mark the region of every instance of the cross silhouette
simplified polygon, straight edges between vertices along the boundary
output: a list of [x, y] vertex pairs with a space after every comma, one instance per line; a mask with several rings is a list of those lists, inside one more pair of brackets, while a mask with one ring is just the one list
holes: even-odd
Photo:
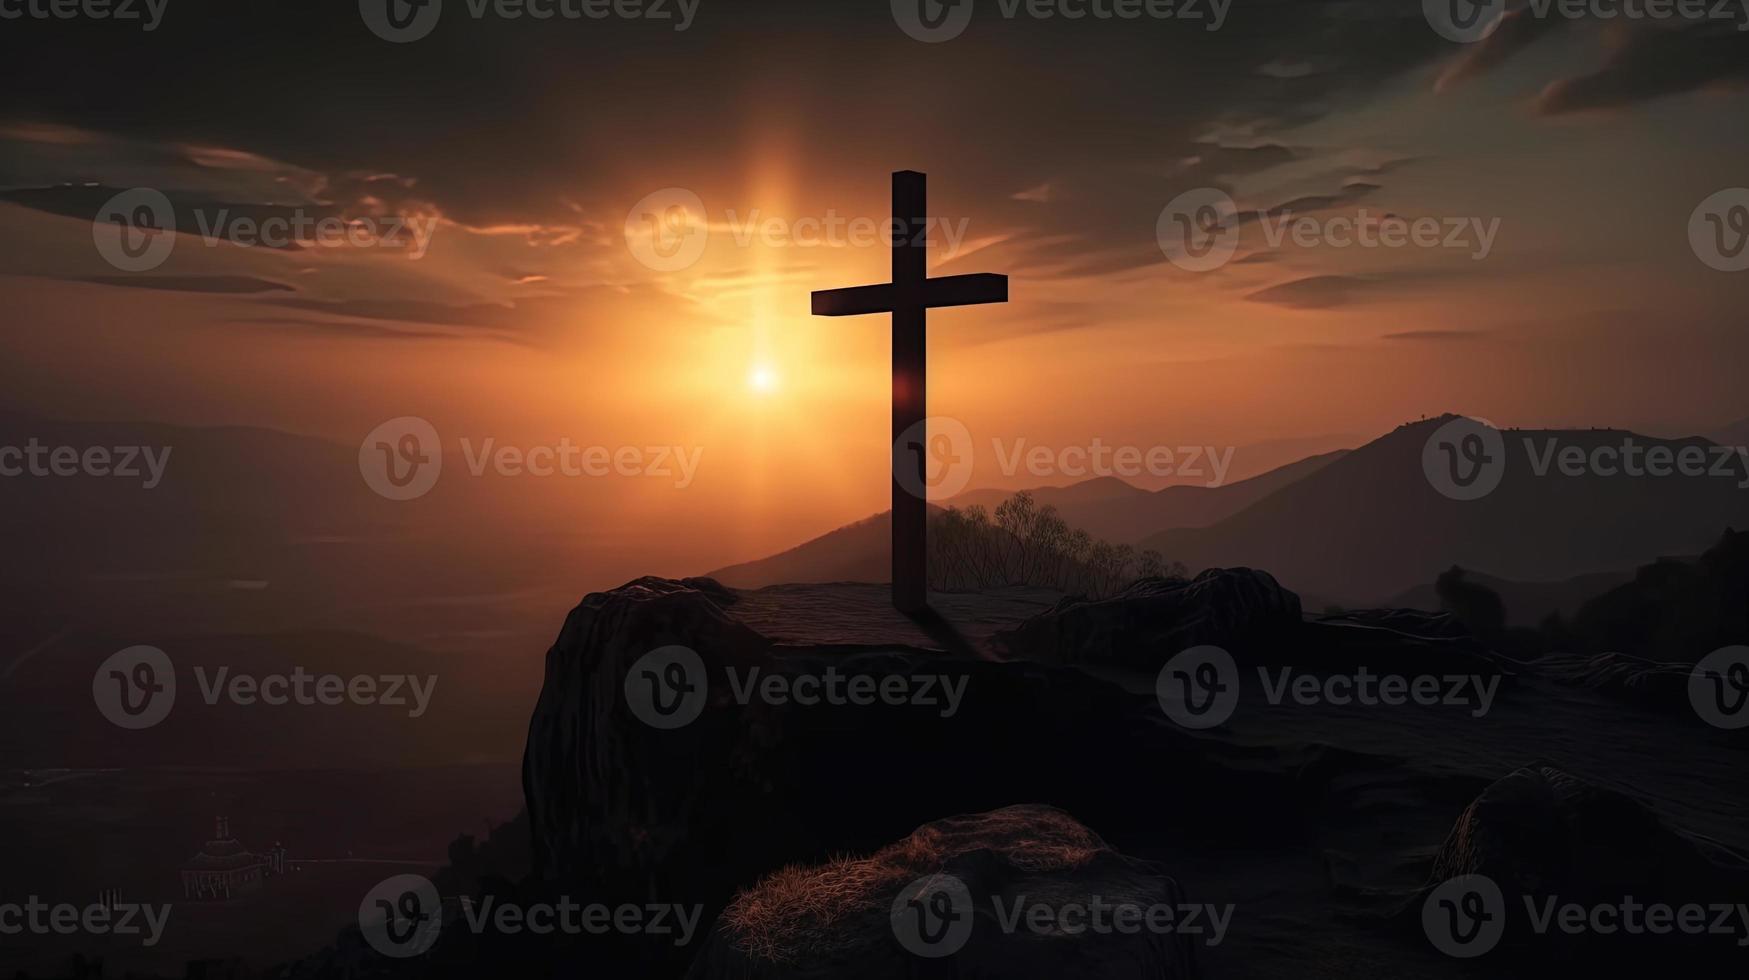
[[[888, 313], [892, 314], [892, 550], [892, 602], [902, 612], [917, 613], [927, 609], [927, 508], [922, 424], [926, 418], [926, 312], [928, 308], [1007, 302], [1007, 276], [996, 274], [976, 274], [931, 278], [927, 277], [927, 246], [926, 175], [912, 170], [892, 173], [892, 279], [888, 283], [815, 291], [811, 295], [812, 315], [845, 316]], [[900, 478], [907, 451], [913, 453], [917, 477], [908, 487]]]

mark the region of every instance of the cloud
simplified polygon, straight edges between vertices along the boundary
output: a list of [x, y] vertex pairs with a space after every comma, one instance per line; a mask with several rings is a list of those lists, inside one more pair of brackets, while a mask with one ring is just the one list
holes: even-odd
[[394, 321], [418, 324], [485, 328], [489, 331], [508, 331], [516, 325], [518, 303], [503, 304], [483, 303], [459, 305], [412, 299], [373, 299], [340, 300], [292, 299], [276, 301], [276, 305], [312, 312], [365, 319]]
[[[344, 209], [321, 203], [291, 205], [220, 200], [187, 189], [163, 189], [173, 209], [172, 223], [177, 234], [215, 238], [235, 244], [284, 251], [297, 251], [308, 247], [295, 237], [301, 227], [314, 234], [318, 222], [346, 219]], [[49, 214], [90, 222], [97, 218], [111, 199], [124, 189], [100, 184], [63, 184], [0, 191], [0, 200]], [[381, 224], [385, 239], [393, 236], [395, 225]]]
[[1257, 72], [1262, 75], [1273, 78], [1284, 79], [1304, 78], [1318, 72], [1316, 66], [1306, 61], [1292, 61], [1284, 59], [1277, 59], [1257, 67]]
[[1539, 115], [1552, 116], [1617, 108], [1645, 101], [1722, 85], [1739, 86], [1749, 83], [1749, 34], [1728, 23], [1713, 22], [1680, 28], [1646, 28], [1610, 31], [1611, 49], [1604, 65], [1594, 72], [1555, 81], [1542, 90], [1533, 107]]
[[1321, 310], [1347, 305], [1354, 301], [1374, 281], [1366, 278], [1336, 275], [1323, 275], [1299, 279], [1269, 287], [1249, 294], [1246, 298], [1252, 301], [1300, 310]]
[[1497, 27], [1482, 40], [1470, 46], [1441, 73], [1434, 86], [1435, 92], [1445, 92], [1463, 82], [1499, 67], [1543, 36], [1564, 19], [1557, 16], [1538, 17], [1527, 7], [1511, 10], [1502, 16]]
[[[493, 340], [525, 346], [539, 346], [557, 327], [572, 335], [587, 324], [580, 311], [589, 311], [592, 318], [610, 320], [616, 304], [659, 295], [652, 286], [630, 288], [597, 286], [567, 288], [499, 303], [489, 302], [453, 304], [421, 299], [385, 298], [318, 299], [305, 297], [265, 299], [269, 306], [324, 318], [333, 317], [395, 325], [396, 333], [408, 333], [400, 324], [423, 328], [446, 327], [454, 330], [414, 333], [420, 337]], [[358, 329], [346, 324], [329, 324], [324, 320], [285, 318], [271, 321], [291, 325], [320, 323], [336, 328]]]
[[[1292, 309], [1308, 310], [1327, 309], [1350, 305], [1392, 294], [1399, 294], [1422, 287], [1458, 282], [1482, 274], [1478, 263], [1469, 263], [1464, 267], [1432, 268], [1398, 268], [1353, 275], [1316, 275], [1281, 283], [1249, 294], [1245, 299]], [[1389, 335], [1391, 339], [1412, 340], [1455, 340], [1459, 331], [1411, 330]]]
[[1250, 146], [1233, 146], [1216, 143], [1201, 143], [1196, 146], [1197, 153], [1181, 161], [1179, 176], [1188, 179], [1212, 182], [1220, 178], [1229, 178], [1248, 175], [1291, 163], [1303, 157], [1302, 152], [1278, 143], [1266, 143]]
[[1231, 264], [1243, 265], [1273, 263], [1281, 260], [1282, 252], [1275, 249], [1260, 249], [1231, 260]]
[[244, 275], [189, 275], [185, 276], [96, 276], [79, 278], [70, 281], [125, 288], [216, 294], [256, 294], [272, 292], [297, 292], [294, 287], [286, 284]]
[[[952, 59], [920, 72], [927, 51], [895, 28], [887, 5], [774, 0], [705, 21], [681, 37], [665, 24], [622, 24], [611, 32], [569, 22], [523, 19], [445, 20], [432, 37], [416, 45], [385, 46], [346, 5], [303, 4], [262, 35], [257, 9], [224, 5], [154, 40], [154, 58], [166, 64], [201, 64], [202, 73], [136, 72], [134, 44], [94, 31], [78, 47], [80, 73], [61, 71], [73, 52], [55, 44], [26, 46], [0, 70], [6, 80], [57, 76], [61, 83], [33, 96], [33, 113], [128, 145], [128, 162], [198, 168], [206, 178], [253, 186], [276, 177], [283, 189], [345, 209], [372, 199], [389, 208], [432, 207], [461, 229], [559, 247], [598, 248], [615, 234], [630, 202], [661, 186], [688, 186], [714, 205], [746, 184], [736, 161], [791, 153], [782, 168], [798, 186], [830, 185], [885, 152], [875, 134], [904, 129], [921, 163], [970, 177], [965, 205], [993, 235], [1033, 226], [1041, 257], [1065, 237], [1154, 255], [1151, 214], [1199, 175], [1245, 174], [1294, 161], [1303, 153], [1271, 134], [1380, 96], [1384, 82], [1426, 64], [1446, 49], [1415, 8], [1372, 0], [1303, 0], [1210, 32], [1146, 24], [1151, 29], [1019, 30], [995, 23], [953, 44]], [[630, 76], [681, 56], [688, 70], [654, 77], [635, 99], [594, 99], [600, 78]], [[32, 158], [56, 179], [119, 183], [110, 159], [94, 153], [62, 172], [45, 169], [63, 158]], [[1067, 98], [1060, 73], [1012, 71], [1015, 64], [1064, 64], [1100, 99]], [[368, 77], [307, 70], [311, 50], [322, 50], [335, 64], [385, 66]], [[920, 118], [906, 106], [951, 93], [942, 111]], [[1190, 174], [1172, 172], [1173, 161], [1199, 158]], [[507, 97], [516, 92], [551, 92], [551, 98]]]
[[427, 328], [391, 327], [373, 323], [285, 316], [261, 316], [232, 319], [232, 323], [261, 325], [294, 330], [319, 335], [363, 339], [419, 340], [453, 340], [466, 336], [455, 332], [435, 330]]
[[1380, 339], [1403, 341], [1431, 341], [1436, 342], [1478, 340], [1487, 335], [1490, 331], [1476, 331], [1428, 329], [1404, 331], [1383, 335]]
[[1336, 192], [1330, 194], [1302, 196], [1262, 211], [1253, 210], [1240, 213], [1236, 216], [1240, 225], [1267, 217], [1272, 218], [1330, 210], [1356, 202], [1382, 189], [1381, 185], [1352, 180]]

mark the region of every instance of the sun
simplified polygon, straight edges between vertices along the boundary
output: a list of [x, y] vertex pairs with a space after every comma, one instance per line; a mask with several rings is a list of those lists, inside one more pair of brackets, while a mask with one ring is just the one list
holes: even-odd
[[756, 364], [750, 370], [748, 376], [748, 385], [752, 390], [762, 393], [769, 393], [777, 387], [778, 377], [774, 369], [767, 364]]

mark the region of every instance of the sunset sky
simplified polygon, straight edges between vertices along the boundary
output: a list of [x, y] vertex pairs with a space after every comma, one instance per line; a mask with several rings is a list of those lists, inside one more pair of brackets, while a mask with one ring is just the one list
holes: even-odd
[[[1712, 431], [1749, 413], [1742, 388], [1749, 275], [1709, 269], [1689, 245], [1690, 214], [1714, 192], [1749, 185], [1749, 36], [1737, 24], [1509, 19], [1485, 42], [1458, 45], [1433, 31], [1418, 2], [1234, 1], [1224, 21], [1008, 18], [984, 0], [961, 37], [926, 45], [901, 31], [887, 2], [701, 3], [686, 31], [672, 21], [474, 18], [455, 0], [429, 38], [393, 45], [370, 32], [353, 3], [169, 3], [155, 31], [113, 22], [12, 19], [0, 24], [8, 99], [0, 115], [0, 300], [6, 309], [0, 407], [63, 418], [266, 426], [353, 446], [384, 419], [420, 415], [444, 435], [510, 443], [701, 447], [698, 480], [684, 489], [649, 480], [587, 489], [591, 520], [727, 519], [734, 527], [713, 557], [751, 557], [886, 508], [888, 432], [887, 320], [810, 318], [808, 291], [887, 279], [885, 246], [736, 240], [746, 218], [885, 219], [890, 170], [927, 171], [933, 214], [965, 225], [959, 250], [933, 249], [933, 273], [1006, 272], [1010, 303], [932, 313], [930, 414], [959, 418], [979, 443], [1241, 446], [1296, 437], [1373, 436], [1409, 418], [1457, 410], [1511, 425], [1618, 425], [1666, 435]], [[116, 190], [150, 186], [202, 216], [287, 210], [432, 221], [429, 248], [209, 246], [185, 233], [163, 266], [134, 274], [107, 265], [93, 244], [92, 214]], [[1168, 263], [1155, 224], [1175, 196], [1205, 186], [1226, 191], [1244, 210], [1499, 222], [1486, 258], [1467, 248], [1273, 247], [1259, 222], [1244, 225], [1235, 261], [1205, 273]], [[708, 232], [704, 254], [684, 270], [652, 270], [629, 249], [623, 228], [634, 203], [668, 187], [696, 194]], [[1043, 482], [980, 457], [976, 487]]]

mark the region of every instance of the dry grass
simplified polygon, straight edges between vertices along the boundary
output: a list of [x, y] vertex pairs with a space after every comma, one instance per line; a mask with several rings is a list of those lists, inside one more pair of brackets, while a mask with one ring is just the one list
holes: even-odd
[[1069, 870], [1083, 866], [1108, 848], [1100, 838], [1065, 814], [1047, 807], [1015, 806], [985, 814], [951, 818], [926, 825], [908, 837], [865, 858], [840, 857], [818, 867], [785, 867], [736, 897], [721, 917], [737, 949], [752, 957], [788, 963], [844, 937], [844, 922], [853, 916], [878, 913], [883, 923], [897, 889], [920, 877], [941, 871], [950, 859], [978, 850], [1002, 855], [1013, 866], [1036, 872]]

